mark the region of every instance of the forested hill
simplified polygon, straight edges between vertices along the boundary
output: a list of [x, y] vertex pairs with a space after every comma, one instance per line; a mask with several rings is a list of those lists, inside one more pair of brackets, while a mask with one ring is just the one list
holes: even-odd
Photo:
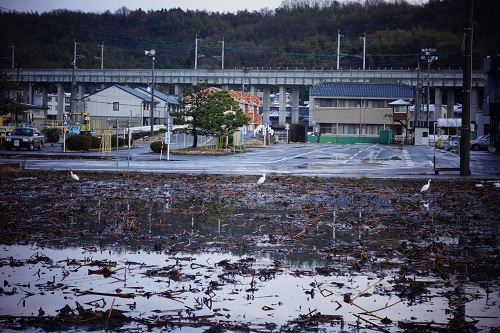
[[[209, 69], [221, 68], [222, 45], [224, 45], [224, 68], [263, 67], [337, 68], [337, 39], [340, 30], [340, 68], [362, 68], [363, 38], [366, 33], [366, 68], [415, 68], [420, 61], [421, 48], [436, 48], [439, 59], [432, 65], [441, 68], [463, 68], [463, 37], [466, 24], [465, 0], [431, 0], [416, 4], [402, 0], [333, 1], [329, 0], [285, 0], [275, 11], [267, 8], [256, 11], [241, 10], [235, 13], [182, 10], [178, 8], [150, 11], [121, 9], [115, 12], [87, 13], [77, 11], [59, 10], [46, 13], [25, 13], [11, 12], [1, 8], [0, 53], [2, 57], [1, 68], [11, 68], [11, 52], [14, 45], [16, 68], [72, 68], [75, 40], [77, 44], [77, 68], [100, 68], [101, 45], [104, 45], [104, 68], [149, 68], [152, 64], [143, 51], [155, 48], [157, 55], [156, 68], [195, 68], [195, 42], [198, 38], [198, 68]], [[473, 67], [479, 70], [485, 57], [500, 54], [500, 0], [474, 0], [474, 26]]]

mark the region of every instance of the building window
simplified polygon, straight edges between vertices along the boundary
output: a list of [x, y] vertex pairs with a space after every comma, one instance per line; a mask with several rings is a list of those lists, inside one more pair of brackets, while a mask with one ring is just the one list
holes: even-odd
[[113, 102], [113, 111], [119, 111], [119, 102]]
[[333, 105], [333, 101], [330, 99], [319, 99], [319, 106], [322, 107], [332, 107]]
[[64, 100], [66, 104], [69, 104], [71, 102], [71, 98], [69, 97], [65, 97], [65, 100]]
[[359, 134], [359, 125], [351, 124], [344, 124], [343, 126], [344, 134]]
[[65, 106], [65, 111], [68, 112], [72, 111], [71, 110], [71, 107], [68, 105]]
[[372, 107], [375, 108], [385, 108], [387, 107], [386, 102], [385, 100], [373, 100], [372, 103]]
[[346, 106], [349, 107], [353, 108], [353, 107], [357, 108], [361, 107], [361, 100], [346, 100]]
[[407, 113], [407, 107], [405, 106], [395, 106], [394, 108], [394, 112], [397, 113]]
[[333, 127], [331, 123], [321, 123], [320, 126], [320, 133], [323, 134], [335, 134], [332, 132], [333, 128]]

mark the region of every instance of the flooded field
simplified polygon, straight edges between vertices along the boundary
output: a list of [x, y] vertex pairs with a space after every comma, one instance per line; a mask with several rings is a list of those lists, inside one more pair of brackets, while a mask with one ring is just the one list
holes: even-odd
[[495, 332], [500, 329], [500, 275], [499, 270], [500, 182], [456, 179], [433, 179], [429, 191], [419, 192], [427, 180], [416, 179], [324, 178], [269, 175], [263, 185], [257, 186], [257, 176], [184, 175], [109, 173], [79, 173], [80, 181], [74, 181], [68, 172], [8, 171], [1, 174], [5, 190], [0, 205], [1, 250], [0, 259], [0, 330], [7, 332], [27, 331], [162, 332]]

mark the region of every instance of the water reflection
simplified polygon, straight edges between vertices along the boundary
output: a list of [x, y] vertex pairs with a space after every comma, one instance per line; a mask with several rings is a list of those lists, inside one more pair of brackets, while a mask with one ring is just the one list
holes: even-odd
[[[104, 182], [96, 188], [103, 193], [93, 194], [94, 185], [89, 182], [63, 205], [42, 201], [24, 214], [31, 224], [40, 225], [43, 232], [25, 241], [26, 245], [3, 245], [0, 272], [5, 281], [0, 294], [0, 314], [16, 316], [57, 315], [64, 311], [76, 311], [77, 303], [91, 311], [123, 310], [133, 320], [110, 329], [162, 331], [166, 326], [171, 332], [206, 331], [211, 325], [193, 328], [185, 322], [196, 317], [231, 326], [243, 322], [249, 329], [265, 331], [269, 327], [303, 330], [305, 320], [326, 331], [333, 326], [335, 330], [356, 331], [357, 327], [398, 332], [397, 321], [447, 323], [459, 312], [475, 316], [478, 331], [494, 326], [499, 302], [498, 273], [495, 269], [497, 242], [492, 238], [480, 237], [467, 218], [457, 219], [439, 206], [445, 198], [432, 201], [432, 209], [427, 210], [419, 197], [406, 194], [394, 197], [376, 187], [356, 192], [311, 182], [303, 184], [292, 179], [280, 188], [271, 177], [268, 185], [256, 191], [240, 183], [207, 182], [207, 186], [190, 189], [161, 182], [144, 187], [142, 183], [133, 179], [122, 187], [118, 181], [110, 191], [104, 191]], [[22, 203], [15, 202], [11, 211], [16, 211]], [[458, 312], [457, 300], [466, 304]], [[9, 237], [13, 244], [20, 238]], [[292, 193], [304, 188], [300, 195]]]

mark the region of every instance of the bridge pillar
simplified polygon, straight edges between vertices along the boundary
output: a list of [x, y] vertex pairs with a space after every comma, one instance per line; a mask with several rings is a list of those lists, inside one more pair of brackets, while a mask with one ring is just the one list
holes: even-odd
[[23, 93], [22, 91], [23, 102], [27, 104], [34, 104], [32, 96], [33, 96], [33, 84], [31, 83], [29, 83], [22, 86]]
[[262, 103], [263, 111], [262, 120], [263, 124], [267, 124], [265, 123], [270, 120], [270, 88], [269, 86], [265, 86], [263, 89], [263, 98]]
[[454, 90], [453, 88], [449, 88], [447, 91], [447, 118], [453, 118], [454, 116]]
[[[42, 98], [41, 103], [43, 107], [47, 107], [48, 105], [48, 96], [47, 87], [46, 85], [42, 85]], [[44, 127], [46, 127], [48, 118], [48, 109], [44, 109]]]
[[291, 93], [292, 104], [291, 113], [291, 124], [298, 124], [299, 122], [299, 88], [297, 87], [293, 87]]
[[65, 113], [65, 100], [64, 87], [62, 83], [58, 83], [57, 86], [57, 119], [62, 121]]
[[182, 89], [180, 85], [179, 84], [175, 84], [174, 87], [174, 94], [178, 96], [178, 99], [182, 99], [183, 95], [182, 97]]
[[437, 87], [435, 87], [434, 90], [435, 95], [434, 98], [435, 111], [433, 120], [436, 121], [437, 118], [443, 118], [442, 101], [442, 92], [441, 88]]
[[253, 86], [250, 86], [250, 95], [253, 96], [257, 96], [257, 87], [255, 85], [251, 85]]
[[279, 102], [279, 126], [284, 126], [286, 123], [286, 86], [279, 86], [280, 99]]

